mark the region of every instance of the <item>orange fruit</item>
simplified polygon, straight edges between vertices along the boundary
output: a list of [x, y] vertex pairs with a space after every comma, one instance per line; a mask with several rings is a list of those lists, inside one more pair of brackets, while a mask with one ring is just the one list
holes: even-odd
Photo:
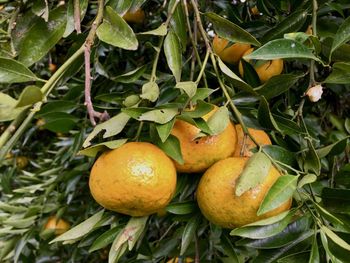
[[[180, 164], [175, 161], [175, 165], [178, 172], [195, 173], [204, 171], [213, 164], [219, 160], [232, 156], [235, 150], [237, 138], [236, 131], [233, 124], [230, 121], [224, 131], [217, 135], [200, 137], [201, 138], [196, 138], [200, 130], [196, 127], [182, 120], [176, 120], [173, 128], [171, 134], [177, 137], [180, 143], [181, 151], [184, 160], [184, 164]], [[218, 107], [215, 107], [212, 111], [202, 117], [206, 121], [215, 113]]]
[[141, 9], [140, 8], [134, 11], [129, 10], [129, 11], [125, 13], [123, 17], [126, 22], [138, 24], [142, 24], [144, 22], [145, 18], [145, 12]]
[[236, 184], [237, 180], [244, 168], [248, 158], [244, 157], [231, 157], [216, 163], [206, 171], [200, 181], [197, 191], [197, 199], [199, 207], [205, 217], [211, 222], [225, 228], [233, 228], [241, 226], [266, 218], [276, 215], [289, 209], [291, 205], [291, 200], [289, 200], [277, 208], [257, 217], [257, 212], [262, 201], [265, 195], [281, 174], [272, 165], [264, 182], [260, 184], [239, 196], [235, 196]]
[[[281, 59], [275, 59], [277, 60], [266, 61], [265, 63], [257, 65], [253, 65], [255, 70], [258, 75], [261, 82], [264, 83], [272, 77], [280, 74], [283, 70], [283, 60]], [[244, 72], [242, 63], [240, 61], [239, 66], [239, 72], [242, 77], [244, 76]], [[254, 48], [250, 48], [250, 49], [246, 51], [243, 55], [243, 57], [253, 52]], [[250, 62], [249, 60], [246, 61]]]
[[164, 208], [171, 200], [176, 188], [176, 171], [173, 163], [169, 157], [161, 150], [157, 147], [147, 142], [129, 142], [116, 149], [103, 153], [94, 164], [90, 174], [89, 184], [91, 193], [94, 198], [99, 204], [108, 209], [114, 211], [132, 216], [144, 216], [152, 214]]
[[57, 67], [57, 65], [52, 63], [49, 63], [49, 64], [48, 68], [51, 73], [54, 73], [56, 71]]
[[229, 41], [225, 39], [215, 36], [213, 42], [213, 49], [216, 54], [224, 61], [231, 64], [235, 64], [238, 63], [241, 58], [246, 51], [250, 48], [249, 44], [238, 43], [232, 44], [234, 45], [229, 46]]
[[[236, 124], [235, 127], [237, 134], [237, 144], [234, 155], [232, 155], [237, 157], [241, 156], [241, 150], [242, 152], [242, 156], [247, 157], [249, 157], [253, 155], [253, 152], [249, 151], [257, 147], [253, 141], [252, 141], [248, 135], [244, 136], [244, 134], [241, 124]], [[254, 128], [248, 128], [249, 133], [253, 136], [259, 145], [270, 145], [272, 144], [270, 139], [268, 135], [262, 130], [252, 129]]]
[[260, 14], [260, 12], [257, 7], [257, 6], [253, 6], [250, 10], [252, 15], [257, 16], [261, 15]]
[[306, 34], [311, 35], [313, 34], [312, 24], [311, 26], [310, 24], [305, 32]]
[[[179, 262], [179, 258], [177, 256], [176, 258], [172, 258], [167, 261], [167, 263], [177, 263]], [[191, 258], [187, 257], [181, 261], [184, 263], [191, 263], [195, 261]]]
[[47, 222], [44, 227], [44, 229], [50, 229], [55, 230], [55, 235], [60, 235], [64, 233], [65, 232], [70, 229], [70, 224], [66, 221], [62, 219], [57, 220], [57, 218], [56, 216], [53, 216], [49, 217]]
[[25, 156], [19, 156], [16, 158], [16, 162], [17, 168], [18, 168], [22, 170], [22, 169], [26, 168], [29, 163], [29, 161], [27, 157]]

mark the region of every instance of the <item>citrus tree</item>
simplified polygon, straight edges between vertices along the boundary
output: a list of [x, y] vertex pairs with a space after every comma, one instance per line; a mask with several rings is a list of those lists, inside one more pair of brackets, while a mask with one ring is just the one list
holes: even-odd
[[52, 1], [0, 0], [0, 237], [0, 262], [289, 262], [347, 262], [350, 251], [350, 167], [349, 163], [350, 105], [350, 6], [347, 0], [260, 0], [256, 1], [152, 0], [84, 0]]

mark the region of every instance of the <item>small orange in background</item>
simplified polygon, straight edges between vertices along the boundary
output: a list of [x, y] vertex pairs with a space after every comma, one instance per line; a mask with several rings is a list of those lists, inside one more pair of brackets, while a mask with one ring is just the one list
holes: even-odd
[[197, 201], [202, 214], [211, 222], [224, 228], [233, 228], [238, 227], [277, 215], [287, 210], [291, 207], [292, 199], [288, 200], [283, 204], [273, 210], [259, 216], [256, 214], [266, 194], [275, 182], [281, 175], [275, 167], [271, 165], [268, 174], [263, 182], [239, 196], [235, 195], [237, 180], [243, 171], [249, 158], [243, 157], [232, 157], [217, 162], [208, 169], [204, 174], [201, 179], [197, 189]]
[[[232, 156], [240, 157], [238, 156], [248, 157], [252, 156], [254, 152], [251, 152], [251, 150], [257, 147], [253, 141], [252, 141], [248, 135], [245, 136], [241, 125], [237, 124], [235, 127], [237, 134], [237, 144], [234, 155]], [[270, 145], [272, 144], [270, 139], [268, 135], [262, 130], [252, 129], [254, 128], [248, 128], [248, 132], [252, 135], [259, 145]]]
[[173, 162], [163, 151], [151, 143], [143, 142], [129, 142], [116, 149], [103, 153], [94, 164], [90, 174], [89, 185], [91, 193], [95, 201], [107, 209], [131, 216], [144, 216], [156, 213], [160, 210], [164, 209], [170, 202], [175, 192], [177, 176]]
[[[267, 61], [261, 64], [253, 65], [255, 70], [258, 75], [261, 82], [264, 83], [272, 77], [281, 74], [283, 70], [283, 60], [281, 59], [277, 59], [273, 60]], [[244, 72], [242, 62], [240, 62], [239, 65], [239, 72], [242, 77], [244, 76]], [[246, 51], [243, 55], [243, 57], [253, 52], [254, 48], [250, 48], [250, 49]], [[246, 60], [246, 61], [250, 63], [250, 60]]]
[[29, 163], [29, 159], [25, 156], [20, 156], [16, 157], [16, 162], [17, 168], [21, 170], [26, 168], [27, 167]]
[[257, 16], [261, 15], [260, 14], [260, 12], [257, 7], [257, 6], [253, 6], [250, 10], [252, 15]]
[[51, 216], [48, 220], [44, 227], [45, 230], [49, 230], [50, 229], [55, 230], [55, 235], [60, 235], [69, 230], [70, 228], [70, 224], [66, 221], [62, 219], [57, 220], [57, 217], [55, 216]]
[[[232, 156], [235, 150], [237, 138], [236, 131], [232, 122], [229, 122], [224, 131], [219, 134], [211, 136], [207, 136], [196, 138], [200, 131], [197, 127], [182, 120], [176, 120], [173, 128], [171, 134], [177, 137], [180, 142], [181, 151], [183, 156], [184, 164], [174, 163], [178, 172], [195, 173], [204, 171], [217, 161]], [[213, 110], [202, 117], [206, 121], [215, 113], [218, 108], [216, 106]]]
[[126, 22], [138, 24], [142, 24], [144, 22], [145, 18], [145, 12], [140, 8], [134, 11], [132, 11], [130, 10], [123, 15], [123, 18]]
[[48, 68], [51, 73], [54, 73], [56, 71], [57, 67], [57, 65], [53, 63], [49, 63], [49, 64]]
[[225, 62], [232, 64], [237, 64], [245, 52], [251, 47], [249, 44], [239, 43], [235, 43], [230, 46], [229, 45], [229, 41], [225, 39], [221, 38], [216, 35], [215, 36], [213, 40], [213, 49], [216, 54]]

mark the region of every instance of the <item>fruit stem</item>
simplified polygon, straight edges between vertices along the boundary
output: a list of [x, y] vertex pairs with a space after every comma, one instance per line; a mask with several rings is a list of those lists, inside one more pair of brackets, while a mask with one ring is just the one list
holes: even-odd
[[201, 66], [201, 69], [199, 73], [197, 78], [196, 82], [197, 86], [200, 80], [204, 74], [204, 71], [210, 54], [211, 53], [207, 50], [203, 63]]
[[[150, 80], [151, 82], [155, 82], [156, 80], [156, 71], [160, 54], [163, 44], [165, 37], [166, 36], [162, 36], [159, 41], [159, 43], [156, 50], [156, 54], [153, 62], [151, 75]], [[173, 5], [171, 10], [168, 14], [168, 16], [166, 21], [164, 24], [167, 29], [168, 27], [168, 26], [175, 11], [178, 4], [179, 4], [180, 0], [176, 0]]]

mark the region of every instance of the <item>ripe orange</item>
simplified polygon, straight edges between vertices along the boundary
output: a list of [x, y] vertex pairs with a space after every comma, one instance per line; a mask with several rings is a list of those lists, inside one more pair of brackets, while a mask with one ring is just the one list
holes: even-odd
[[[257, 65], [254, 65], [254, 68], [258, 75], [261, 82], [264, 83], [269, 79], [274, 76], [281, 74], [283, 70], [283, 60], [281, 59], [275, 59], [277, 60], [266, 61], [265, 63]], [[239, 72], [242, 77], [244, 76], [244, 72], [242, 63], [240, 61], [239, 66]], [[249, 54], [253, 52], [254, 48], [250, 48], [244, 53], [242, 57]], [[249, 60], [246, 61], [250, 62]]]
[[149, 143], [143, 142], [129, 142], [116, 149], [106, 152], [99, 157], [92, 168], [90, 175], [89, 183], [91, 194], [98, 203], [107, 209], [133, 216], [145, 216], [155, 213], [161, 209], [165, 208], [172, 198], [176, 187], [176, 171], [173, 163], [169, 157], [157, 147]]
[[57, 65], [52, 63], [49, 63], [49, 64], [48, 68], [51, 73], [54, 73], [56, 71], [57, 67]]
[[228, 63], [234, 64], [238, 63], [244, 53], [250, 48], [250, 44], [236, 43], [230, 46], [228, 46], [229, 42], [228, 40], [215, 36], [213, 42], [213, 49], [216, 54], [224, 61]]
[[[253, 155], [253, 152], [249, 151], [257, 147], [253, 141], [252, 141], [248, 135], [244, 138], [244, 134], [241, 124], [236, 124], [235, 127], [237, 134], [237, 144], [235, 152], [233, 156], [239, 157], [240, 156], [249, 157]], [[271, 141], [269, 137], [263, 130], [259, 130], [251, 128], [248, 128], [249, 133], [253, 136], [259, 145], [271, 145]], [[242, 154], [241, 156], [241, 152], [242, 150]]]
[[[230, 121], [225, 130], [221, 133], [217, 135], [203, 137], [196, 139], [196, 137], [200, 131], [198, 128], [182, 120], [176, 120], [171, 133], [179, 139], [183, 158], [184, 164], [175, 163], [177, 171], [181, 172], [192, 173], [205, 171], [206, 169], [219, 160], [232, 156], [235, 150], [237, 138], [236, 132], [233, 124]], [[217, 107], [203, 117], [204, 120], [208, 120], [215, 112], [218, 108]]]
[[44, 229], [50, 229], [55, 230], [55, 235], [60, 235], [64, 233], [65, 232], [70, 229], [70, 224], [66, 221], [62, 219], [56, 220], [58, 219], [54, 216], [50, 216], [52, 217], [49, 217], [47, 222], [44, 227]]
[[29, 163], [29, 161], [27, 157], [25, 156], [19, 156], [16, 158], [16, 162], [17, 168], [22, 170], [23, 169], [27, 167]]
[[126, 12], [123, 17], [126, 22], [138, 24], [142, 24], [144, 22], [145, 18], [145, 13], [142, 9], [138, 9], [132, 12], [133, 11], [130, 11]]
[[266, 193], [278, 178], [281, 174], [272, 165], [264, 182], [239, 196], [235, 195], [236, 182], [243, 170], [248, 158], [242, 157], [231, 157], [216, 163], [206, 171], [200, 181], [197, 191], [197, 199], [200, 209], [205, 217], [211, 222], [225, 228], [232, 228], [244, 225], [266, 218], [276, 215], [289, 209], [291, 205], [291, 200], [289, 200], [278, 208], [257, 217], [257, 212], [262, 201]]

